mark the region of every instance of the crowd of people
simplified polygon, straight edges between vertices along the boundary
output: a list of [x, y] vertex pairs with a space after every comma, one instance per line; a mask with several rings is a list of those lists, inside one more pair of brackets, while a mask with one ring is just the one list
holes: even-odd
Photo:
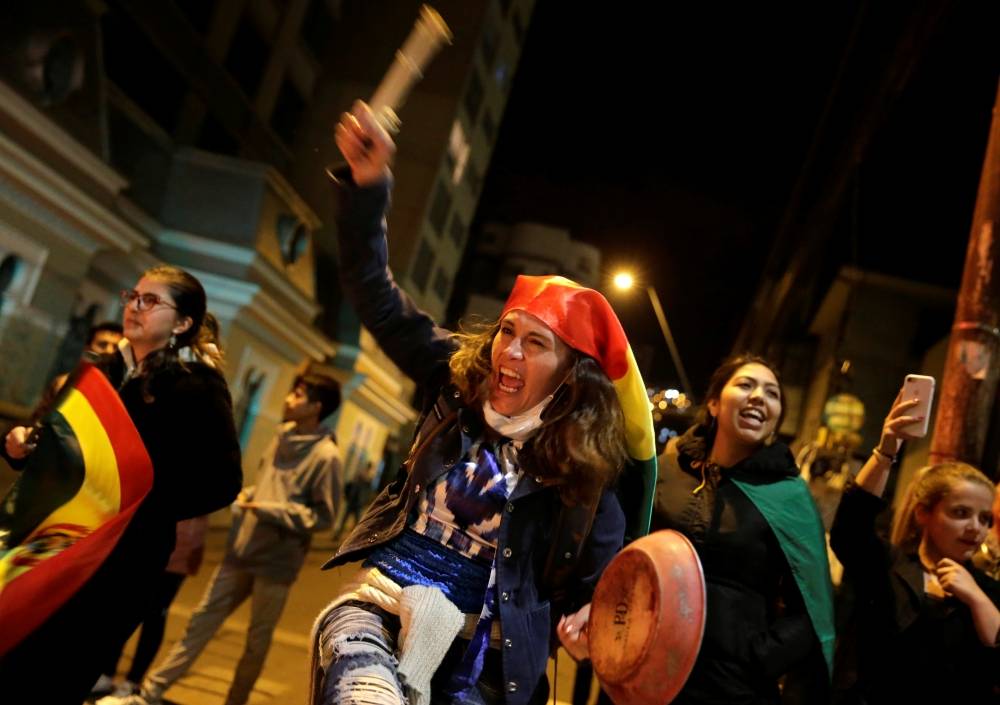
[[[558, 276], [518, 276], [498, 319], [473, 330], [446, 331], [410, 300], [388, 270], [385, 215], [390, 203], [394, 142], [362, 102], [337, 125], [336, 140], [348, 163], [340, 181], [339, 261], [342, 289], [384, 352], [419, 388], [423, 414], [404, 466], [373, 499], [374, 464], [369, 461], [344, 487], [340, 453], [328, 421], [340, 405], [339, 384], [313, 371], [297, 377], [284, 402], [284, 421], [260, 459], [253, 485], [245, 486], [218, 328], [198, 279], [173, 266], [155, 266], [122, 295], [123, 323], [94, 329], [85, 365], [100, 370], [121, 401], [148, 456], [152, 477], [129, 519], [84, 583], [0, 656], [0, 689], [5, 703], [36, 702], [38, 682], [46, 681], [45, 703], [73, 705], [101, 696], [100, 704], [154, 705], [190, 667], [226, 618], [249, 597], [252, 612], [245, 645], [226, 699], [228, 705], [247, 703], [293, 583], [302, 568], [314, 531], [339, 532], [339, 547], [323, 568], [354, 564], [353, 578], [331, 593], [313, 634], [312, 703], [539, 705], [551, 697], [545, 666], [560, 643], [588, 674], [590, 603], [602, 572], [627, 541], [664, 528], [682, 533], [695, 548], [705, 577], [705, 628], [697, 658], [675, 702], [686, 705], [795, 703], [1000, 702], [1000, 582], [977, 566], [998, 507], [993, 480], [971, 465], [955, 462], [924, 467], [901, 493], [889, 538], [882, 538], [875, 520], [889, 505], [882, 496], [903, 442], [912, 438], [914, 400], [899, 396], [886, 415], [879, 442], [845, 490], [828, 539], [845, 572], [839, 592], [850, 594], [851, 614], [835, 616], [825, 528], [789, 449], [777, 436], [788, 404], [777, 366], [750, 353], [729, 358], [714, 371], [694, 426], [670, 441], [656, 463], [647, 395], [621, 323], [602, 294]], [[227, 506], [233, 510], [226, 550], [181, 638], [152, 670], [169, 607], [185, 577], [199, 570], [209, 514]], [[54, 380], [30, 423], [7, 432], [2, 455], [22, 473], [40, 473], [61, 428], [56, 417], [72, 394], [76, 373]], [[141, 624], [141, 635], [125, 679], [114, 680], [123, 645]]]

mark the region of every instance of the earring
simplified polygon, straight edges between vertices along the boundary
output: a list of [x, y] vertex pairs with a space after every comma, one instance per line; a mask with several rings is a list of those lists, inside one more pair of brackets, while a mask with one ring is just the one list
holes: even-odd
[[170, 349], [175, 349], [177, 346], [177, 340], [176, 335], [172, 333], [168, 342], [168, 347], [172, 348]]

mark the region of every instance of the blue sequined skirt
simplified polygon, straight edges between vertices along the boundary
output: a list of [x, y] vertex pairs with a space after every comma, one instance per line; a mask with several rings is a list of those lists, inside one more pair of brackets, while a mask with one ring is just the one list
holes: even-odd
[[363, 563], [364, 567], [375, 567], [402, 587], [421, 585], [437, 587], [464, 613], [478, 614], [482, 610], [491, 571], [491, 563], [465, 557], [443, 545], [410, 529], [406, 529], [393, 541], [375, 549]]

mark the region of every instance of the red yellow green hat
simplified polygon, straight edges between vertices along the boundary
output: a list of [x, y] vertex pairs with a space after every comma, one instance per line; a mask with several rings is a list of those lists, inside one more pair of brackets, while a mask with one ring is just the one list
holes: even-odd
[[635, 523], [630, 528], [631, 539], [648, 533], [657, 472], [656, 465], [654, 431], [647, 392], [623, 328], [610, 304], [601, 293], [560, 276], [535, 276], [519, 275], [504, 307], [501, 318], [514, 309], [524, 311], [541, 320], [570, 347], [595, 359], [610, 379], [616, 391], [625, 419], [627, 449], [632, 461], [628, 475], [641, 478], [641, 499], [636, 499], [637, 506], [625, 508]]

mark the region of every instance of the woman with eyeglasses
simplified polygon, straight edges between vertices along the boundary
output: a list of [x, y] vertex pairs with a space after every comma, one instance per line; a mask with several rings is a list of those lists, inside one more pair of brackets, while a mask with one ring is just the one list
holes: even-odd
[[[120, 395], [153, 463], [153, 485], [110, 554], [91, 579], [46, 621], [0, 661], [0, 675], [5, 701], [26, 702], [31, 698], [53, 704], [82, 702], [116, 648], [136, 628], [174, 547], [177, 521], [206, 514], [231, 504], [242, 485], [241, 459], [228, 387], [218, 368], [221, 355], [202, 330], [207, 315], [205, 291], [196, 278], [178, 267], [159, 266], [146, 271], [133, 290], [122, 291], [124, 338], [116, 354], [105, 356], [98, 362]], [[15, 466], [34, 449], [27, 429], [19, 426], [6, 435], [5, 454]], [[58, 678], [51, 678], [54, 658], [58, 661]]]

